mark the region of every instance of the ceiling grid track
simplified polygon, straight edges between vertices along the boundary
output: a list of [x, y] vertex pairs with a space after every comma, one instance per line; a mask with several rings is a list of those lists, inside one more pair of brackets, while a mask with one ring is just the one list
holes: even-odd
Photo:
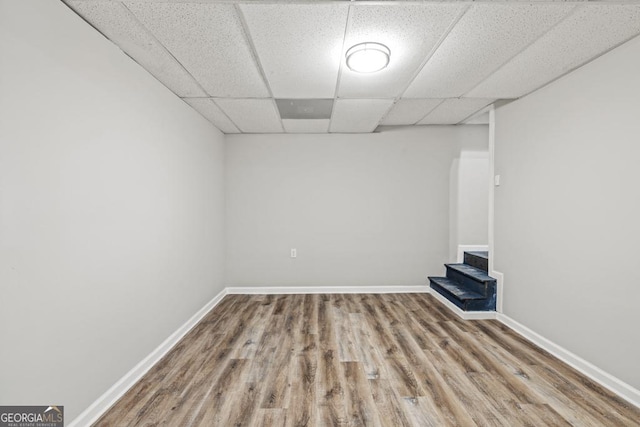
[[[205, 98], [209, 99], [234, 126], [240, 131], [240, 129], [237, 125], [213, 100], [207, 91], [189, 71], [171, 52], [136, 16], [123, 2], [118, 2], [120, 5], [144, 32], [148, 34], [150, 38], [156, 42], [168, 56], [172, 58], [196, 84], [208, 97], [197, 97], [200, 98]], [[185, 99], [193, 97], [179, 97], [186, 103]], [[205, 119], [210, 120], [201, 113], [200, 113]]]
[[238, 3], [234, 3], [234, 9], [241, 23], [242, 28], [245, 40], [250, 49], [251, 55], [258, 69], [266, 87], [274, 110], [278, 116], [281, 129], [284, 134], [285, 130], [284, 124], [278, 110], [273, 92], [263, 66], [260, 60], [252, 38], [250, 30], [245, 17]]
[[349, 3], [347, 14], [347, 18], [345, 23], [345, 27], [340, 55], [340, 61], [338, 69], [336, 84], [334, 91], [334, 104], [332, 110], [328, 128], [328, 133], [332, 133], [331, 130], [331, 126], [332, 126], [337, 103], [340, 86], [341, 78], [343, 70], [343, 66], [344, 62], [343, 58], [345, 51], [345, 45], [350, 28], [352, 20], [352, 15], [353, 5]]
[[[396, 98], [385, 114], [381, 118], [378, 123], [378, 127], [384, 121], [396, 104], [399, 101], [410, 86], [447, 37], [453, 29], [463, 17], [470, 9], [472, 5], [469, 5], [462, 9], [456, 18], [451, 23], [447, 29], [442, 35], [438, 41], [433, 47], [429, 53], [418, 67], [412, 76]], [[444, 99], [430, 110], [420, 119], [413, 124], [418, 123], [426, 117], [443, 103]]]
[[431, 109], [421, 118], [414, 123], [414, 125], [425, 119], [428, 116], [434, 111], [442, 105], [446, 100], [447, 99], [442, 99], [436, 106]]
[[581, 4], [575, 6], [563, 17], [560, 20], [540, 34], [540, 35], [514, 54], [493, 70], [484, 78], [466, 92], [462, 97], [471, 92], [483, 83], [488, 79], [496, 72], [505, 66], [528, 49], [537, 42], [548, 33], [553, 30], [575, 14], [578, 10], [582, 8]]
[[[168, 50], [137, 18], [122, 1], [116, 1], [114, 0], [113, 3], [118, 5], [127, 15], [131, 17], [141, 30], [143, 30], [151, 39], [155, 41], [162, 50], [190, 77], [192, 81], [203, 93], [207, 94], [207, 92], [186, 68]], [[134, 57], [124, 50], [114, 41], [82, 15], [78, 14], [78, 16], [106, 39], [108, 40], [123, 53], [141, 67], [146, 70], [146, 68]], [[172, 92], [174, 91], [152, 73], [147, 70], [159, 82], [169, 90]], [[74, 10], [69, 3], [68, 0], [62, 0], [64, 4], [72, 10]], [[177, 96], [182, 99], [178, 94]]]
[[[524, 94], [519, 97], [518, 99], [524, 98], [532, 93], [537, 91], [551, 84], [566, 75], [599, 58], [609, 52], [624, 44], [633, 39], [640, 36], [640, 33], [636, 33], [627, 38], [626, 38], [615, 44], [608, 49], [604, 51], [569, 69], [565, 72], [546, 82], [539, 87], [535, 88]], [[590, 4], [581, 4], [576, 7], [588, 7], [598, 3], [588, 0]], [[635, 2], [622, 2], [619, 4], [638, 4], [638, 0], [633, 1]]]
[[479, 109], [465, 117], [464, 119], [459, 121], [458, 124], [461, 124], [468, 120], [477, 114], [481, 111], [485, 109], [489, 106], [493, 104], [496, 101], [493, 101], [491, 102]]
[[196, 84], [203, 92], [203, 93], [208, 94], [208, 93], [202, 86], [198, 81], [189, 71], [171, 52], [155, 35], [151, 32], [122, 1], [117, 2], [145, 33], [160, 46], [165, 53], [175, 61]]

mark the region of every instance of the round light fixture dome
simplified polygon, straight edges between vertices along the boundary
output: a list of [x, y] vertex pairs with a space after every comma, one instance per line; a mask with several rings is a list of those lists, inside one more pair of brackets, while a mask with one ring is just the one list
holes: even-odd
[[362, 73], [370, 73], [382, 70], [388, 65], [390, 58], [390, 52], [389, 48], [382, 44], [374, 42], [366, 42], [352, 46], [346, 53], [346, 64], [351, 70]]

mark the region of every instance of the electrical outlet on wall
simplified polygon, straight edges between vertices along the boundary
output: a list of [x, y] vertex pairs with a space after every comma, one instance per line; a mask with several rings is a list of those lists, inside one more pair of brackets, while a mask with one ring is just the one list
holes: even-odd
[[291, 248], [290, 253], [290, 257], [292, 258], [296, 258], [297, 256], [297, 249], [295, 248]]

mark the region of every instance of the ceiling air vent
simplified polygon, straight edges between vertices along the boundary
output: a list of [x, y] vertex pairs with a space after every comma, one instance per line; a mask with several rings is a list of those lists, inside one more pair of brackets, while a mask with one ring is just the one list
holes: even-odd
[[276, 103], [281, 117], [283, 119], [330, 119], [333, 106], [333, 99], [276, 99]]

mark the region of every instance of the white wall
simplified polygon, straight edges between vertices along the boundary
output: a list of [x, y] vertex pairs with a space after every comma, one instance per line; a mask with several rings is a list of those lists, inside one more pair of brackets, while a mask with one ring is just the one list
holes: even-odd
[[495, 192], [495, 268], [505, 274], [504, 308], [507, 315], [542, 335], [635, 387], [640, 389], [640, 341], [638, 337], [640, 289], [640, 274], [637, 243], [640, 239], [640, 38], [637, 38], [531, 95], [498, 109], [496, 113], [496, 173], [501, 175], [502, 182]]
[[[443, 274], [443, 263], [449, 261], [449, 175], [452, 162], [458, 157], [462, 140], [487, 144], [487, 126], [442, 127], [388, 130], [381, 133], [361, 135], [227, 135], [227, 283], [232, 286], [295, 286], [424, 285], [427, 275]], [[290, 259], [290, 248], [297, 248], [298, 258]]]
[[459, 141], [458, 157], [451, 163], [450, 176], [450, 229], [449, 233], [450, 241], [449, 258], [451, 262], [456, 260], [458, 246], [463, 245], [483, 246], [488, 244], [488, 217], [489, 181], [488, 125], [486, 131], [486, 138], [464, 139]]
[[74, 418], [222, 289], [223, 262], [224, 136], [62, 4], [51, 0], [0, 1], [0, 237], [0, 404], [38, 405], [52, 403], [64, 405], [67, 421]]

